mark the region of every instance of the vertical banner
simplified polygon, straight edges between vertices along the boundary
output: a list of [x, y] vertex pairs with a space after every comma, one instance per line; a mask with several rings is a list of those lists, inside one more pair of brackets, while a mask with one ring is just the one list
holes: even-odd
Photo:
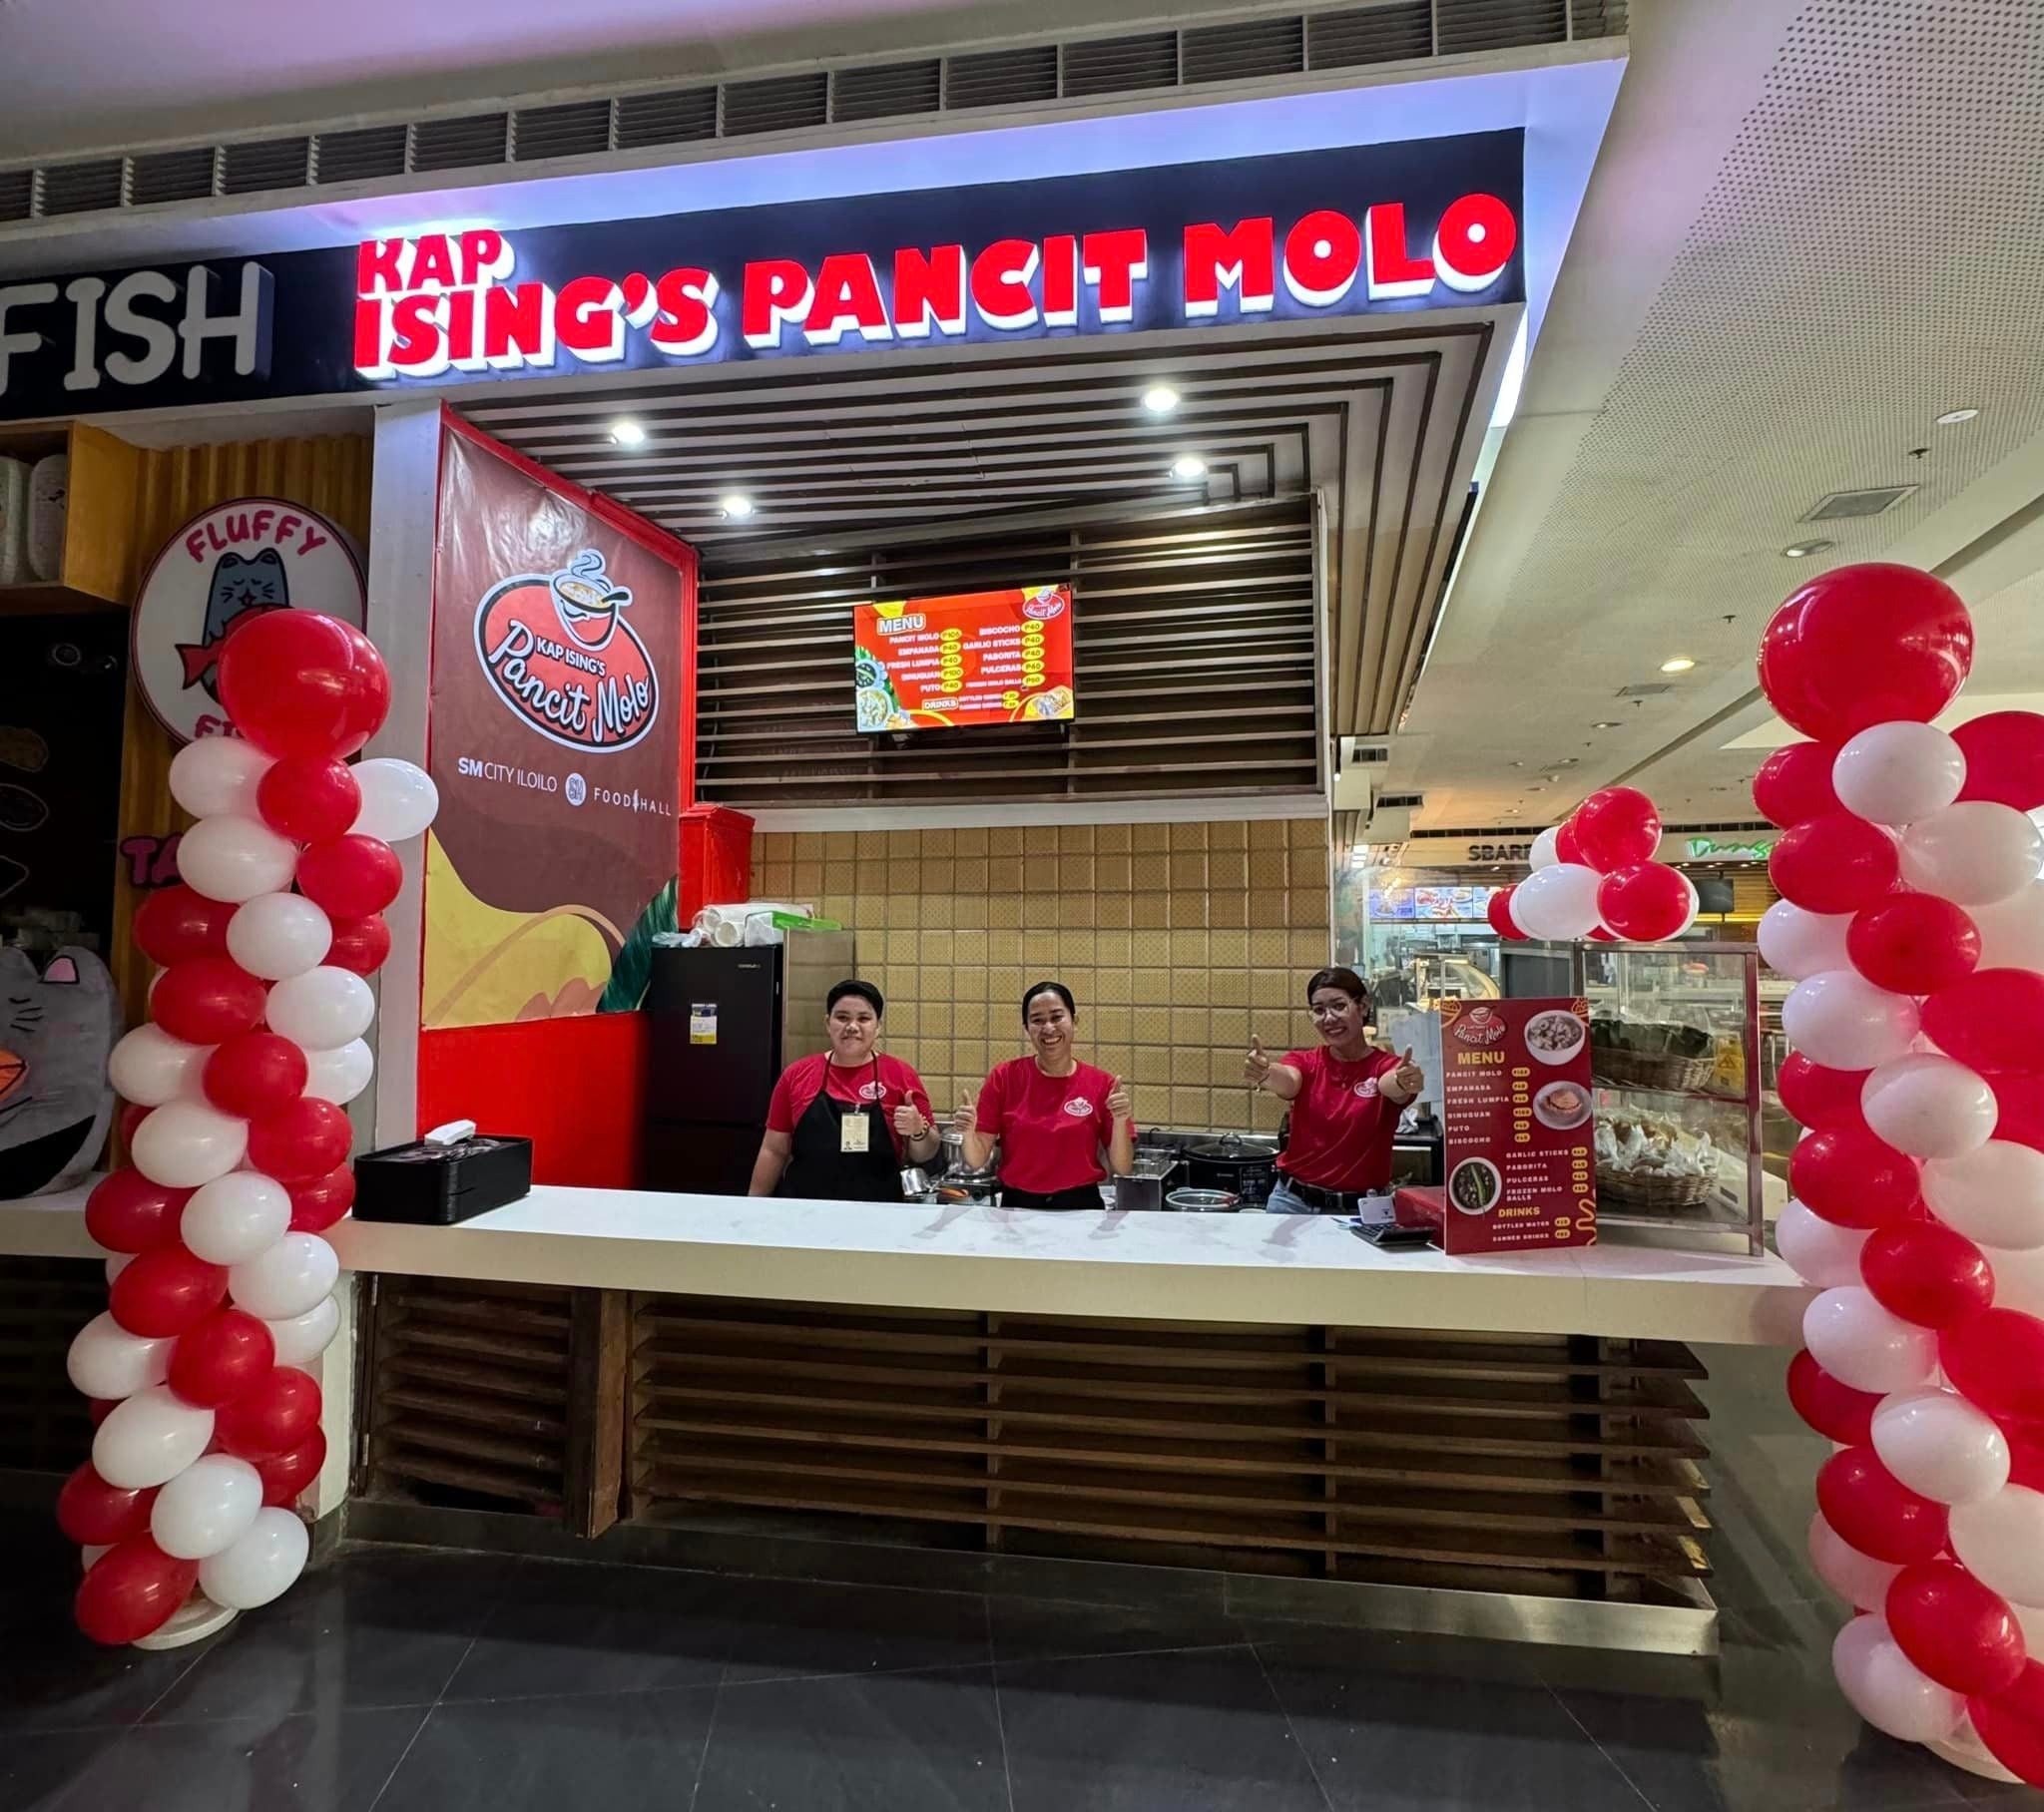
[[1444, 1003], [1440, 1010], [1444, 1139], [1443, 1248], [1451, 1254], [1596, 1243], [1593, 1105], [1588, 1002], [1577, 998]]
[[448, 419], [442, 444], [429, 704], [429, 765], [442, 805], [427, 845], [421, 1015], [423, 1032], [569, 1017], [597, 1012], [621, 946], [677, 875], [677, 820], [693, 720], [693, 553]]

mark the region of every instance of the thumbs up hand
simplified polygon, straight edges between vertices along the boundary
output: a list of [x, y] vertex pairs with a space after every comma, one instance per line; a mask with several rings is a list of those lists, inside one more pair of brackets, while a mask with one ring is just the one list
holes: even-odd
[[1260, 1090], [1265, 1086], [1273, 1066], [1272, 1061], [1264, 1050], [1260, 1038], [1252, 1036], [1250, 1048], [1245, 1060], [1244, 1071], [1245, 1079], [1252, 1087]]
[[1395, 1088], [1408, 1100], [1416, 1098], [1424, 1086], [1424, 1072], [1414, 1061], [1413, 1050], [1408, 1044], [1392, 1077]]
[[1106, 1099], [1106, 1106], [1112, 1117], [1119, 1121], [1133, 1118], [1132, 1096], [1122, 1079], [1118, 1076], [1113, 1078], [1111, 1087]]
[[970, 1133], [976, 1130], [976, 1111], [973, 1098], [967, 1094], [951, 1114], [951, 1125], [954, 1131], [961, 1134]]

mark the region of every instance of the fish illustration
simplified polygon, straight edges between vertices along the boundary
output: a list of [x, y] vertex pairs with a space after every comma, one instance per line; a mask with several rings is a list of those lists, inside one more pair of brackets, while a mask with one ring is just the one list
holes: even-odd
[[249, 615], [289, 606], [287, 574], [279, 552], [270, 548], [249, 559], [231, 551], [220, 556], [211, 578], [201, 642], [177, 645], [186, 689], [198, 683], [218, 704], [217, 676], [221, 645], [237, 624]]

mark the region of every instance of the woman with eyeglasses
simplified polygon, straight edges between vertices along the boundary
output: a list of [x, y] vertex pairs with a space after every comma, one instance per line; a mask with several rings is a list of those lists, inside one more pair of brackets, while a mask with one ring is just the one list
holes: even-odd
[[1244, 1072], [1251, 1087], [1289, 1103], [1289, 1140], [1278, 1159], [1278, 1180], [1268, 1202], [1268, 1211], [1282, 1213], [1352, 1213], [1360, 1196], [1388, 1189], [1394, 1136], [1402, 1108], [1418, 1097], [1425, 1080], [1409, 1049], [1401, 1057], [1373, 1046], [1366, 1035], [1372, 1006], [1365, 985], [1351, 968], [1328, 968], [1314, 973], [1306, 987], [1307, 1006], [1321, 1041], [1319, 1047], [1274, 1060], [1253, 1037]]

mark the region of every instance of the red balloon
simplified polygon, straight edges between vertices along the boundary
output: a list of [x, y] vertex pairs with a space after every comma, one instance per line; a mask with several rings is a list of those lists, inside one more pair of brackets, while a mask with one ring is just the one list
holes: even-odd
[[1815, 1064], [1800, 1052], [1791, 1051], [1781, 1063], [1777, 1078], [1777, 1091], [1784, 1109], [1804, 1128], [1815, 1131], [1837, 1128], [1865, 1128], [1859, 1099], [1869, 1071], [1843, 1071]]
[[1995, 1696], [1977, 1696], [1968, 1700], [1968, 1713], [1981, 1742], [2006, 1769], [2031, 1786], [2044, 1787], [2044, 1665], [2031, 1659], [2012, 1686]]
[[166, 968], [200, 957], [226, 957], [228, 923], [238, 908], [234, 903], [212, 901], [181, 882], [152, 891], [138, 907], [133, 923], [134, 942], [152, 961]]
[[1810, 1353], [1803, 1349], [1790, 1362], [1786, 1383], [1791, 1406], [1804, 1422], [1827, 1439], [1850, 1446], [1869, 1446], [1871, 1439], [1871, 1414], [1881, 1400], [1880, 1394], [1854, 1390], [1827, 1374]]
[[1796, 1144], [1789, 1158], [1788, 1176], [1790, 1192], [1819, 1217], [1848, 1228], [1875, 1228], [1906, 1219], [1920, 1197], [1920, 1175], [1917, 1163], [1861, 1127], [1847, 1126], [1811, 1132]]
[[266, 996], [265, 984], [225, 956], [191, 958], [166, 971], [150, 1000], [150, 1014], [168, 1035], [197, 1046], [211, 1046], [260, 1025]]
[[2027, 813], [2044, 805], [2044, 714], [2019, 710], [1988, 713], [1960, 725], [1950, 732], [1967, 759], [1966, 779], [1958, 796], [1962, 800], [1987, 800], [2007, 804]]
[[1964, 1235], [1936, 1220], [1899, 1222], [1873, 1231], [1860, 1251], [1860, 1272], [1867, 1289], [1882, 1306], [1906, 1321], [1937, 1329], [1949, 1328], [1991, 1307], [1995, 1290], [1994, 1274], [1982, 1250]]
[[1899, 860], [1896, 842], [1883, 828], [1842, 811], [1804, 821], [1785, 831], [1774, 847], [1769, 864], [1771, 879], [1784, 898], [1808, 911], [1827, 914], [1852, 912], [1871, 905], [1893, 891], [1899, 880]]
[[2026, 1421], [2044, 1421], [2044, 1320], [2012, 1308], [1992, 1308], [1941, 1332], [1938, 1357], [1950, 1384], [1991, 1416]]
[[97, 1243], [112, 1252], [136, 1253], [177, 1244], [182, 1207], [194, 1191], [156, 1184], [131, 1166], [112, 1172], [92, 1190], [85, 1208], [86, 1231]]
[[96, 1429], [118, 1405], [120, 1400], [109, 1399], [87, 1398], [87, 1407], [92, 1426]]
[[1758, 662], [1761, 687], [1778, 712], [1793, 727], [1821, 741], [1841, 742], [1864, 727], [1896, 719], [1929, 722], [1951, 701], [1971, 670], [1974, 631], [1963, 603], [1948, 585], [1928, 573], [1896, 564], [1866, 563], [1833, 569], [1799, 588], [1778, 610], [1762, 635]]
[[321, 1233], [347, 1213], [355, 1196], [355, 1179], [351, 1165], [341, 1164], [324, 1174], [288, 1188], [292, 1204], [291, 1230]]
[[2028, 1660], [2022, 1630], [2006, 1601], [1953, 1560], [1941, 1560], [1909, 1566], [1891, 1582], [1885, 1602], [1885, 1616], [1905, 1656], [1927, 1676], [1957, 1693], [1993, 1696], [2011, 1687]]
[[160, 1488], [124, 1489], [106, 1484], [89, 1461], [79, 1466], [66, 1480], [57, 1499], [57, 1523], [67, 1539], [81, 1546], [112, 1546], [148, 1530], [152, 1508]]
[[1615, 942], [1622, 941], [1619, 934], [1604, 926], [1600, 925], [1590, 929], [1586, 936], [1589, 941], [1604, 942]]
[[[324, 960], [327, 965], [343, 968], [365, 977], [374, 973], [388, 957], [392, 942], [391, 932], [381, 913], [377, 912], [358, 917], [334, 920], [332, 924], [332, 940]], [[1490, 922], [1496, 928], [1494, 911]], [[1493, 894], [1493, 908], [1497, 897]]]
[[1891, 1475], [1868, 1446], [1852, 1446], [1833, 1454], [1819, 1470], [1816, 1481], [1817, 1503], [1827, 1523], [1846, 1544], [1877, 1560], [1903, 1565], [1932, 1560], [1944, 1550], [1948, 1537], [1947, 1508], [1908, 1489]]
[[2033, 1433], [2025, 1425], [2004, 1423], [2002, 1427], [2011, 1455], [2010, 1482], [2035, 1491], [2044, 1492], [2044, 1434]]
[[1978, 966], [1981, 938], [1972, 918], [1957, 904], [1929, 894], [1903, 890], [1857, 912], [1846, 931], [1847, 956], [1861, 977], [1894, 993], [1924, 996], [1961, 982]]
[[125, 1104], [120, 1111], [119, 1122], [119, 1132], [123, 1144], [131, 1146], [137, 1130], [154, 1110], [135, 1104]]
[[215, 1433], [223, 1451], [247, 1460], [279, 1456], [300, 1445], [317, 1427], [320, 1410], [320, 1387], [307, 1373], [290, 1367], [274, 1367], [255, 1388], [218, 1410]]
[[198, 1582], [199, 1562], [174, 1559], [163, 1552], [146, 1532], [120, 1541], [84, 1575], [74, 1599], [74, 1614], [79, 1627], [90, 1639], [109, 1646], [131, 1643], [158, 1630], [183, 1604]]
[[1663, 834], [1660, 816], [1650, 797], [1635, 788], [1608, 787], [1589, 794], [1569, 820], [1581, 861], [1605, 874], [1653, 860]]
[[197, 1407], [219, 1409], [247, 1395], [264, 1382], [274, 1365], [274, 1339], [268, 1327], [257, 1318], [231, 1306], [210, 1315], [183, 1334], [172, 1354], [168, 1383], [181, 1398]]
[[1517, 927], [1510, 914], [1510, 901], [1514, 889], [1507, 887], [1493, 892], [1486, 906], [1486, 917], [1491, 928], [1507, 941], [1525, 941], [1528, 935]]
[[306, 1439], [290, 1449], [275, 1456], [251, 1460], [263, 1483], [263, 1504], [274, 1507], [290, 1507], [318, 1474], [325, 1461], [328, 1446], [324, 1433], [315, 1426]]
[[302, 610], [272, 610], [241, 617], [221, 652], [217, 680], [220, 697], [242, 735], [271, 755], [337, 759], [356, 752], [379, 727], [389, 707], [389, 680], [384, 665], [367, 638], [338, 620]]
[[110, 1290], [110, 1308], [120, 1327], [133, 1334], [154, 1339], [185, 1334], [219, 1306], [228, 1292], [228, 1269], [204, 1262], [180, 1245], [149, 1250], [135, 1256], [113, 1281]]
[[1672, 866], [1650, 861], [1610, 871], [1600, 883], [1597, 894], [1598, 913], [1615, 936], [1639, 942], [1655, 942], [1674, 937], [1688, 925], [1696, 907], [1696, 895], [1687, 878]]
[[286, 1108], [251, 1124], [248, 1144], [248, 1165], [287, 1185], [296, 1185], [324, 1175], [346, 1160], [353, 1132], [343, 1108], [317, 1098], [301, 1097]]
[[2044, 1019], [2044, 976], [2031, 971], [2005, 968], [1980, 970], [1929, 995], [1921, 1011], [1921, 1031], [1945, 1054], [1978, 1070], [2044, 1071], [2044, 1042], [2035, 1037], [2035, 1029]]
[[1579, 842], [1575, 819], [1573, 815], [1556, 827], [1555, 850], [1558, 861], [1566, 863], [1584, 865], [1589, 865]]
[[1832, 785], [1832, 771], [1837, 749], [1833, 745], [1816, 742], [1798, 742], [1786, 745], [1769, 756], [1756, 773], [1752, 789], [1756, 806], [1771, 823], [1785, 829], [1816, 817], [1843, 810]]
[[224, 1112], [254, 1120], [276, 1113], [298, 1099], [305, 1087], [309, 1070], [304, 1052], [291, 1041], [266, 1031], [247, 1031], [223, 1042], [207, 1061], [204, 1070], [204, 1088], [209, 1101]]
[[1983, 1069], [1982, 1074], [1994, 1094], [1998, 1113], [1993, 1137], [2044, 1149], [2044, 1076]]
[[351, 834], [307, 847], [300, 855], [296, 871], [297, 889], [336, 918], [356, 918], [379, 913], [396, 898], [402, 879], [401, 862], [388, 844], [371, 837]]
[[360, 811], [360, 787], [350, 767], [338, 760], [294, 755], [277, 761], [260, 776], [256, 799], [260, 817], [273, 831], [300, 842], [324, 841], [347, 833]]

